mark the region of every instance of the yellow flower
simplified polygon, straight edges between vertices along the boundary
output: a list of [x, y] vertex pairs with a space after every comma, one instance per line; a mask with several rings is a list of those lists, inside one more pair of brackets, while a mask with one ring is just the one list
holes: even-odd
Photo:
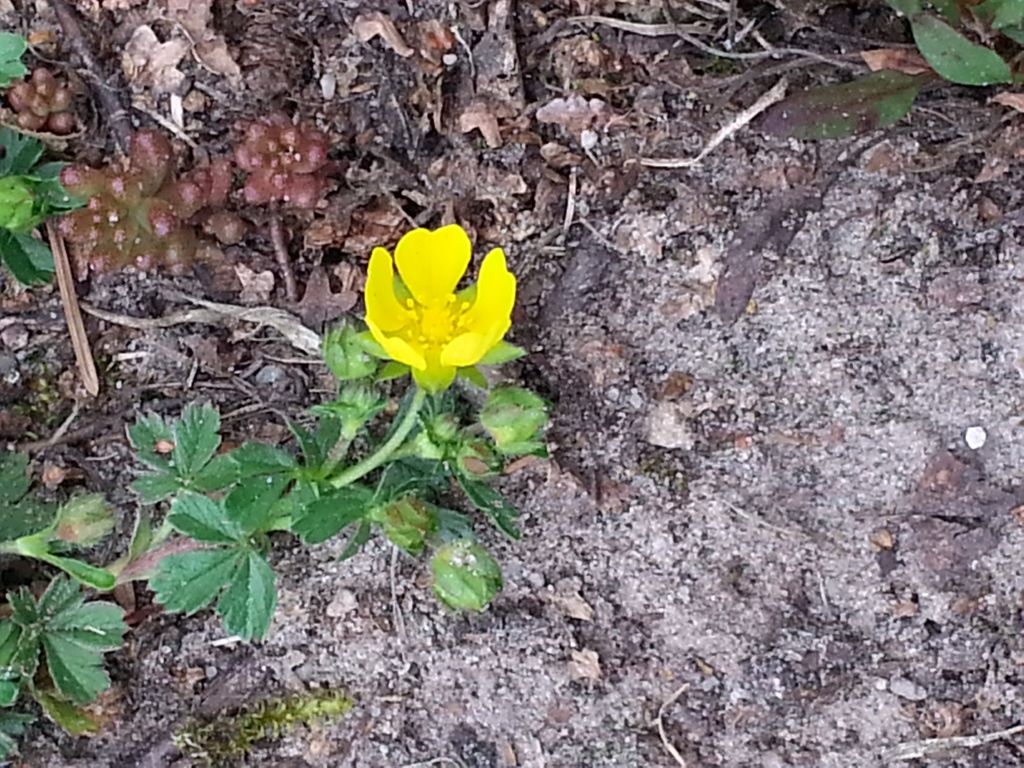
[[458, 369], [474, 366], [502, 340], [511, 323], [511, 312], [515, 301], [516, 279], [507, 269], [504, 252], [499, 248], [489, 251], [481, 265], [477, 283], [456, 293], [456, 288], [470, 263], [472, 247], [466, 232], [459, 225], [449, 225], [436, 230], [416, 229], [404, 235], [396, 246], [394, 261], [400, 278], [395, 277], [392, 259], [387, 250], [375, 247], [370, 259], [365, 292], [366, 322], [374, 338], [392, 359], [409, 366], [418, 385], [434, 393], [449, 387]]

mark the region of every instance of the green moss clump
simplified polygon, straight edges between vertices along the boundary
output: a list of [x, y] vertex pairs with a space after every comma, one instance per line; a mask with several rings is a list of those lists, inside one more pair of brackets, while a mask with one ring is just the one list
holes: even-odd
[[180, 729], [173, 738], [174, 745], [191, 759], [211, 768], [226, 768], [239, 764], [250, 753], [257, 742], [265, 739], [276, 740], [299, 725], [309, 727], [317, 723], [339, 718], [348, 712], [353, 705], [353, 700], [338, 690], [317, 689], [309, 692], [290, 695], [286, 697], [263, 700], [232, 715], [219, 715], [208, 721], [191, 721]]

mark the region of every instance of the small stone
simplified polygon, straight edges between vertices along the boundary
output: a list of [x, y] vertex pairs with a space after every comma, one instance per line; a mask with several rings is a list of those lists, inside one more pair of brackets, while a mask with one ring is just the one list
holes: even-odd
[[442, 56], [442, 61], [444, 65], [449, 67], [453, 66], [457, 63], [458, 59], [457, 55], [453, 53], [447, 53]]
[[276, 365], [266, 365], [258, 371], [255, 377], [255, 383], [260, 386], [272, 386], [284, 380], [286, 376], [284, 369]]
[[24, 348], [28, 345], [29, 339], [29, 332], [24, 324], [16, 323], [0, 331], [0, 343], [9, 350], [16, 351]]
[[206, 680], [213, 680], [218, 674], [218, 668], [213, 665], [209, 665], [205, 667], [204, 673]]
[[663, 402], [656, 405], [651, 411], [648, 417], [646, 427], [646, 438], [649, 443], [663, 448], [692, 450], [695, 443], [695, 436], [684, 411], [671, 402]]
[[965, 441], [968, 447], [973, 450], [977, 450], [984, 446], [987, 439], [987, 434], [984, 428], [978, 426], [974, 426], [967, 429], [964, 436]]
[[889, 688], [892, 693], [902, 698], [912, 701], [924, 701], [927, 697], [927, 692], [923, 687], [905, 678], [899, 677], [891, 680], [889, 684]]
[[598, 143], [599, 138], [597, 133], [594, 130], [586, 129], [580, 133], [580, 143], [584, 150], [592, 150]]
[[357, 600], [355, 595], [351, 590], [345, 589], [340, 589], [326, 608], [326, 615], [331, 618], [338, 618], [347, 614], [354, 610], [357, 606]]

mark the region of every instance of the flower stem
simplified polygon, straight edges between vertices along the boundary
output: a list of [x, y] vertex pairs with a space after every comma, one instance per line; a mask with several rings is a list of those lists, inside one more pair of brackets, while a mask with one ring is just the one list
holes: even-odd
[[417, 423], [419, 413], [425, 403], [426, 395], [425, 390], [417, 388], [409, 407], [401, 422], [397, 426], [390, 438], [373, 453], [328, 481], [331, 487], [340, 488], [348, 485], [368, 474], [386, 462], [401, 445]]

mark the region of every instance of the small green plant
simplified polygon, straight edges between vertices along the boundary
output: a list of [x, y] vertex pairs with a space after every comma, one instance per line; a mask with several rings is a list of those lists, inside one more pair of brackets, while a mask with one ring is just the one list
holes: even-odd
[[86, 586], [107, 591], [114, 586], [115, 578], [110, 572], [69, 556], [74, 548], [87, 548], [96, 544], [113, 529], [113, 513], [99, 494], [88, 494], [74, 497], [59, 506], [41, 501], [29, 491], [28, 458], [24, 453], [0, 452], [0, 553], [31, 558], [59, 568]]
[[87, 601], [78, 584], [59, 575], [37, 600], [27, 588], [7, 593], [12, 616], [0, 622], [0, 756], [5, 756], [15, 750], [15, 738], [34, 717], [11, 710], [23, 694], [35, 701], [49, 717], [69, 732], [76, 735], [95, 730], [97, 723], [80, 707], [91, 702], [110, 685], [110, 679], [102, 665], [103, 654], [121, 647], [125, 627], [121, 608], [106, 601]]
[[32, 235], [32, 230], [50, 216], [61, 214], [79, 207], [81, 203], [70, 196], [60, 183], [59, 176], [64, 165], [60, 163], [39, 163], [45, 149], [41, 142], [5, 127], [0, 129], [0, 260], [21, 284], [48, 283], [53, 273], [53, 258], [48, 247]]
[[888, 4], [897, 12], [908, 19], [916, 46], [927, 65], [914, 73], [883, 69], [843, 84], [810, 89], [791, 96], [767, 112], [763, 125], [766, 130], [778, 135], [812, 139], [839, 138], [891, 125], [908, 114], [922, 86], [937, 79], [968, 86], [986, 86], [1019, 82], [1021, 77], [1019, 65], [1021, 49], [1024, 44], [1024, 0], [986, 0], [975, 4], [953, 0], [888, 0]]
[[[430, 551], [435, 595], [453, 609], [482, 610], [502, 586], [501, 568], [475, 536], [472, 518], [443, 504], [455, 488], [506, 536], [518, 539], [517, 510], [486, 481], [498, 473], [507, 458], [546, 453], [540, 434], [547, 420], [546, 404], [527, 390], [507, 386], [491, 391], [479, 412], [449, 389], [456, 375], [485, 386], [487, 382], [475, 365], [503, 362], [517, 357], [522, 351], [501, 340], [509, 326], [515, 283], [499, 249], [484, 259], [479, 282], [456, 295], [451, 292], [469, 263], [469, 240], [459, 227], [433, 231], [417, 230], [402, 239], [396, 253], [405, 282], [389, 274], [390, 255], [377, 248], [367, 288], [369, 334], [349, 325], [326, 334], [323, 357], [339, 382], [336, 398], [311, 408], [315, 427], [290, 424], [298, 451], [251, 442], [220, 454], [219, 413], [208, 405], [190, 404], [174, 422], [152, 415], [141, 417], [128, 432], [139, 459], [150, 468], [132, 486], [146, 504], [170, 499], [170, 514], [145, 547], [150, 552], [173, 533], [193, 544], [159, 559], [149, 583], [167, 610], [192, 614], [213, 604], [229, 633], [250, 641], [266, 635], [276, 604], [275, 576], [269, 557], [273, 533], [288, 532], [308, 545], [319, 545], [348, 530], [351, 534], [340, 558], [353, 557], [377, 529], [396, 547], [413, 556]], [[372, 428], [386, 405], [380, 382], [411, 372], [416, 382], [404, 395], [388, 429]], [[415, 270], [429, 261], [451, 274]], [[381, 298], [381, 292], [393, 290], [408, 296], [400, 306], [394, 296]], [[396, 306], [402, 315], [386, 316]]]
[[311, 727], [319, 723], [340, 718], [352, 708], [352, 700], [340, 691], [329, 689], [315, 689], [309, 692], [261, 701], [233, 715], [219, 715], [208, 721], [189, 722], [174, 735], [173, 742], [189, 758], [211, 768], [224, 768], [237, 765], [249, 755], [257, 742], [266, 739], [277, 739], [298, 726]]
[[23, 77], [27, 74], [27, 69], [21, 60], [27, 49], [27, 42], [25, 38], [16, 34], [0, 32], [0, 88], [7, 88], [13, 81]]

